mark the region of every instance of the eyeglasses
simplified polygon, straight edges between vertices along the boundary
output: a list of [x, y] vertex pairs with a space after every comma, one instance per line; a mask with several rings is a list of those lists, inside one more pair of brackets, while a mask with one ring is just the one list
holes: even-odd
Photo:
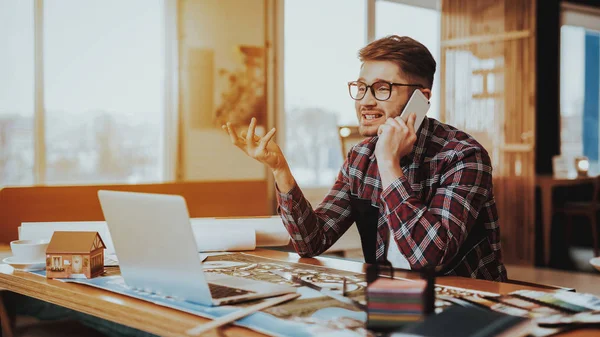
[[420, 84], [411, 84], [397, 83], [381, 81], [377, 81], [370, 85], [360, 81], [353, 81], [348, 83], [349, 92], [352, 99], [357, 100], [363, 99], [366, 94], [368, 89], [370, 88], [372, 94], [375, 99], [380, 101], [384, 101], [388, 100], [391, 96], [392, 88], [394, 86], [412, 86], [422, 88], [424, 87]]

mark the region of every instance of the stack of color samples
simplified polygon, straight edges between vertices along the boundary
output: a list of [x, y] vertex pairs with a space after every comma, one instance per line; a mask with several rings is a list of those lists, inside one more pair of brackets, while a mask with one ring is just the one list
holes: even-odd
[[392, 330], [403, 327], [408, 323], [422, 320], [424, 317], [424, 296], [427, 283], [425, 280], [406, 281], [386, 278], [379, 278], [367, 286], [367, 328], [375, 330]]

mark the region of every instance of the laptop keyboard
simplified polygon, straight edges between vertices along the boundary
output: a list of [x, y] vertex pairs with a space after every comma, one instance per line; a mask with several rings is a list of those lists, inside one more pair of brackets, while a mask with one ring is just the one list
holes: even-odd
[[215, 284], [209, 283], [209, 288], [213, 299], [217, 299], [222, 298], [237, 296], [248, 294], [254, 292], [230, 287]]

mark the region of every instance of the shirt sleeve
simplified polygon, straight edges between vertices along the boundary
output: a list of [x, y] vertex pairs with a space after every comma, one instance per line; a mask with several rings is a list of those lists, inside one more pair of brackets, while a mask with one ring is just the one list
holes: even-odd
[[382, 194], [382, 198], [388, 223], [400, 250], [405, 256], [414, 270], [426, 266], [441, 266], [450, 261], [457, 253], [477, 219], [480, 211], [488, 200], [492, 190], [492, 170], [489, 157], [485, 151], [480, 148], [473, 147], [456, 152], [449, 161], [448, 169], [440, 176], [440, 187], [436, 190], [431, 202], [427, 205], [417, 198], [405, 176], [401, 177], [395, 180]]
[[348, 172], [348, 164], [346, 159], [333, 186], [321, 204], [314, 210], [301, 191], [297, 184], [287, 193], [277, 192], [278, 212], [282, 219], [283, 223], [290, 235], [292, 243], [298, 254], [304, 257], [311, 257], [321, 254], [333, 245], [347, 230], [354, 222], [351, 214], [350, 201], [350, 188]]

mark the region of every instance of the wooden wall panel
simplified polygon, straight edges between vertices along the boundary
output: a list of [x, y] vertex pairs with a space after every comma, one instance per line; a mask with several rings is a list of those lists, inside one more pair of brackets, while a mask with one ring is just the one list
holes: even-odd
[[17, 229], [21, 222], [36, 221], [104, 221], [97, 195], [97, 191], [101, 189], [138, 192], [170, 194], [180, 195], [184, 197], [191, 217], [265, 216], [270, 214], [267, 196], [267, 181], [222, 181], [220, 182], [197, 182], [175, 183], [132, 185], [103, 185], [11, 187], [0, 189], [0, 243], [7, 243], [18, 238]]
[[442, 120], [471, 134], [488, 150], [492, 159], [495, 193], [500, 220], [503, 250], [506, 263], [534, 264], [535, 170], [535, 22], [534, 18], [535, 0], [442, 0], [441, 64]]

